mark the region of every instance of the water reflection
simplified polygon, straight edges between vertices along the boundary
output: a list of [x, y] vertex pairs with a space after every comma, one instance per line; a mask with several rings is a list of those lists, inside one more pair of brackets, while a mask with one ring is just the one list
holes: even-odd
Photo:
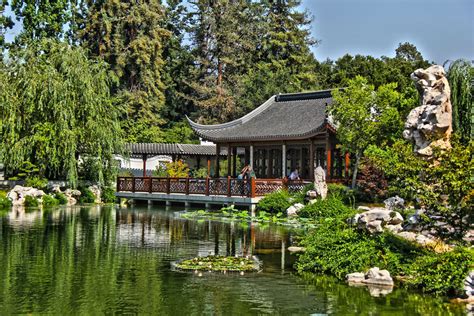
[[[107, 207], [93, 206], [30, 212], [19, 209], [4, 213], [0, 220], [0, 314], [25, 313], [79, 314], [138, 313], [171, 315], [232, 314], [344, 314], [379, 314], [385, 311], [395, 315], [407, 314], [422, 315], [426, 310], [432, 315], [450, 313], [457, 314], [461, 309], [454, 309], [428, 297], [399, 290], [383, 298], [371, 298], [366, 289], [351, 288], [334, 280], [322, 277], [305, 280], [292, 274], [291, 266], [295, 258], [286, 253], [285, 248], [290, 244], [295, 232], [279, 226], [182, 219], [175, 212], [148, 208], [124, 210]], [[170, 261], [207, 254], [238, 255], [257, 254], [264, 263], [264, 272], [241, 276], [233, 274], [205, 273], [202, 278], [191, 274], [170, 271]]]

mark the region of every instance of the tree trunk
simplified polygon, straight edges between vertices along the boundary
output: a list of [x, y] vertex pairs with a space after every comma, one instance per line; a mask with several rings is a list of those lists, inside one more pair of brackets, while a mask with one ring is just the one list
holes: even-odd
[[353, 189], [355, 189], [356, 185], [357, 174], [358, 170], [359, 163], [361, 155], [360, 153], [356, 153], [356, 161], [355, 161], [353, 173], [351, 187]]

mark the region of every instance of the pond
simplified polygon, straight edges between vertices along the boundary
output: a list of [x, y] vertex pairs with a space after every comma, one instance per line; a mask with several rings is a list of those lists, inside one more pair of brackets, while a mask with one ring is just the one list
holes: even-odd
[[[78, 206], [71, 208], [60, 208], [49, 211], [28, 211], [20, 210], [5, 212], [0, 215], [0, 314], [29, 313], [68, 314], [105, 314], [213, 315], [250, 314], [298, 315], [462, 315], [465, 308], [445, 303], [440, 299], [399, 289], [383, 297], [372, 297], [366, 288], [355, 288], [326, 276], [298, 276], [292, 268], [296, 257], [284, 250], [295, 240], [298, 230], [282, 226], [187, 219], [180, 217], [176, 210], [157, 206], [127, 209], [99, 206]], [[189, 272], [174, 272], [170, 266], [173, 261], [210, 254], [231, 255], [256, 255], [263, 263], [263, 272], [242, 274], [232, 273], [204, 272], [202, 276]]]

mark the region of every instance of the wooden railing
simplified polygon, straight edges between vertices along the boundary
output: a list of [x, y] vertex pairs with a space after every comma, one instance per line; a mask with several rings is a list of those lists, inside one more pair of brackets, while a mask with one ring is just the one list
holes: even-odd
[[290, 192], [296, 192], [300, 191], [310, 182], [302, 180], [292, 181], [285, 179], [258, 179], [252, 178], [249, 180], [236, 179], [231, 177], [225, 178], [180, 178], [158, 177], [117, 177], [117, 192], [164, 193], [168, 194], [175, 193], [181, 194], [214, 195], [240, 197], [253, 197], [262, 196], [280, 190], [287, 190]]

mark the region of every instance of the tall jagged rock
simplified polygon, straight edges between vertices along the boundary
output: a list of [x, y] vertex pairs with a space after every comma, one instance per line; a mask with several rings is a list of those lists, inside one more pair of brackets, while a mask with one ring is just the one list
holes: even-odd
[[421, 99], [421, 105], [413, 109], [409, 114], [405, 123], [405, 129], [403, 133], [404, 138], [413, 141], [415, 145], [415, 150], [418, 154], [429, 157], [432, 155], [432, 148], [437, 147], [444, 149], [450, 147], [450, 136], [452, 132], [452, 107], [450, 99], [450, 87], [443, 67], [439, 65], [434, 65], [426, 69], [417, 69], [410, 75], [420, 93]]

